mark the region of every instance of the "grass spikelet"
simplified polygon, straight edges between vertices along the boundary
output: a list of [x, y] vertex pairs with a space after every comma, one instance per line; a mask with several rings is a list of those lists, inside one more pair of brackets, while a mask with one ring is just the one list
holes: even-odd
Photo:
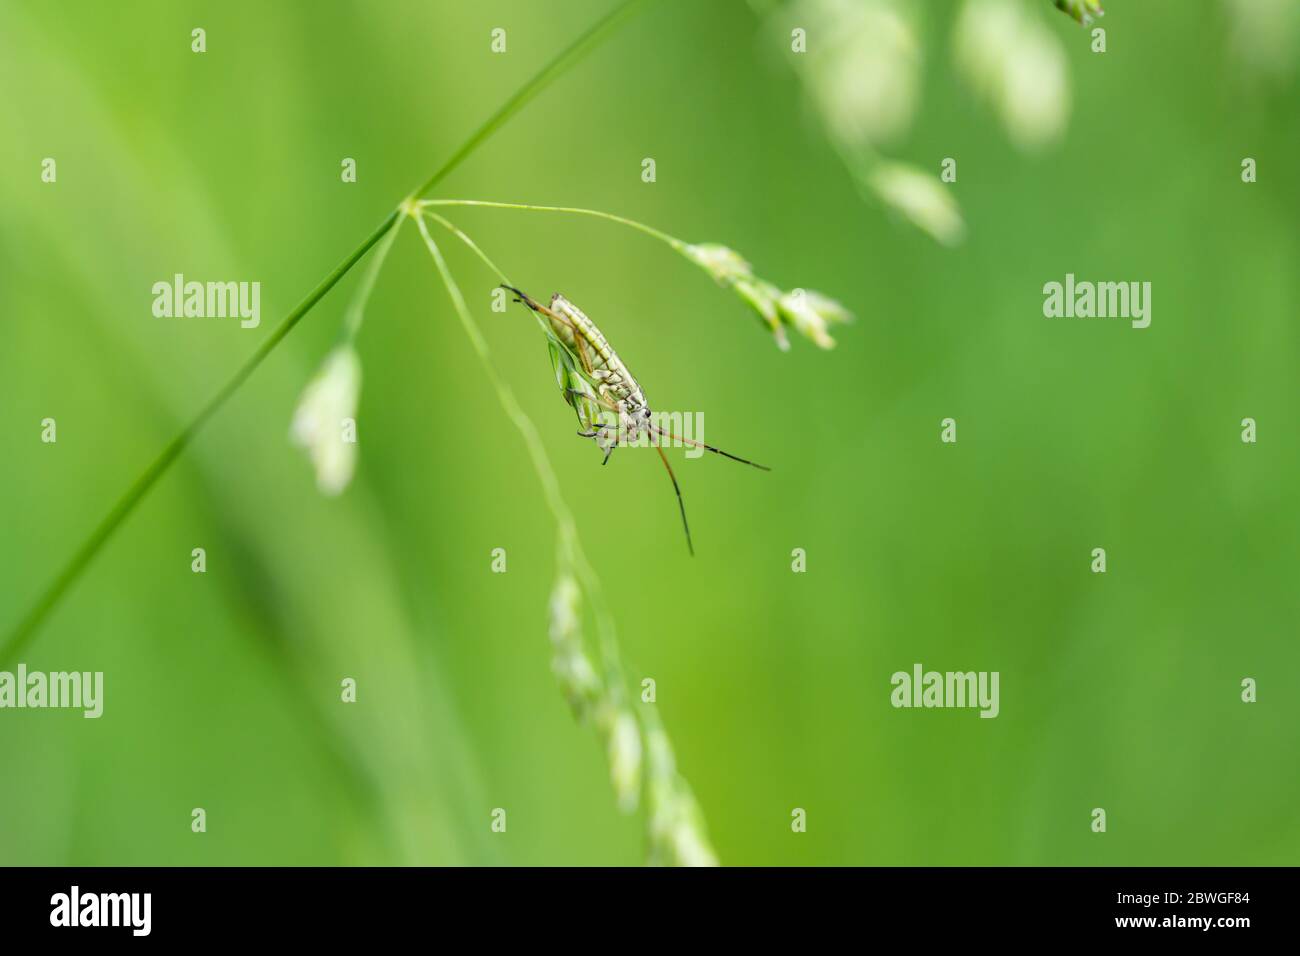
[[293, 416], [290, 432], [292, 441], [307, 452], [315, 470], [317, 486], [322, 493], [331, 496], [340, 494], [350, 482], [355, 469], [356, 455], [355, 437], [347, 434], [349, 423], [354, 427], [361, 381], [361, 363], [352, 345], [343, 344], [331, 351], [304, 391]]

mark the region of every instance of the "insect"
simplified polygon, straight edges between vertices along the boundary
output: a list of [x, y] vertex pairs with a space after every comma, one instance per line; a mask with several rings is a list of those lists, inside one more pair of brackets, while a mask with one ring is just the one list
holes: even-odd
[[[665, 438], [708, 451], [764, 471], [771, 471], [768, 467], [731, 454], [711, 445], [678, 436], [657, 426], [643, 390], [624, 362], [618, 356], [599, 327], [576, 306], [559, 293], [554, 293], [549, 306], [541, 305], [516, 287], [501, 286], [516, 294], [517, 300], [545, 319], [554, 337], [567, 355], [552, 350], [558, 379], [583, 428], [577, 433], [580, 437], [593, 439], [604, 452], [604, 465], [621, 440], [631, 442], [638, 440], [643, 433], [653, 436], [653, 444], [670, 477], [678, 502], [689, 552], [695, 554], [680, 487], [659, 439]], [[616, 420], [609, 422], [601, 412], [615, 414]]]

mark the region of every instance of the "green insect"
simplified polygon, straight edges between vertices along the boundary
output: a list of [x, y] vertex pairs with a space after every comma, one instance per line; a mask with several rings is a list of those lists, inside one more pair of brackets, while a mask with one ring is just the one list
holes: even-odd
[[557, 378], [568, 402], [575, 410], [581, 427], [579, 437], [592, 439], [604, 453], [604, 464], [620, 442], [635, 442], [643, 434], [649, 435], [670, 477], [678, 502], [689, 551], [693, 555], [693, 545], [679, 484], [663, 450], [661, 439], [667, 439], [705, 450], [764, 471], [771, 471], [768, 467], [739, 457], [708, 444], [681, 437], [657, 426], [642, 388], [596, 324], [562, 295], [555, 292], [549, 306], [542, 305], [517, 288], [501, 286], [518, 296], [517, 300], [545, 319], [552, 334], [551, 355]]

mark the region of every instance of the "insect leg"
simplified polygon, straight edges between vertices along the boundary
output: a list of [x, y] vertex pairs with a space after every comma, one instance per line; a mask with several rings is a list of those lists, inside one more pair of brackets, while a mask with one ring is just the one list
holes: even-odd
[[680, 488], [666, 456], [661, 446], [655, 446], [672, 482], [677, 498], [690, 555], [694, 556], [693, 545]]
[[[567, 391], [573, 394], [579, 394], [591, 398], [604, 409], [617, 413], [618, 407], [603, 392], [595, 396], [591, 396], [587, 393], [580, 390], [571, 388]], [[577, 433], [580, 437], [597, 439], [601, 437], [601, 433], [608, 429], [617, 429], [617, 425], [613, 423], [603, 422], [590, 431], [581, 431]], [[605, 447], [605, 455], [602, 461], [602, 465], [607, 464], [613, 450], [617, 444], [616, 440]]]
[[656, 428], [652, 425], [646, 425], [657, 435], [681, 442], [692, 447], [701, 448], [738, 462], [743, 463], [764, 471], [771, 471], [770, 467], [736, 456], [708, 444], [680, 437], [670, 432]]

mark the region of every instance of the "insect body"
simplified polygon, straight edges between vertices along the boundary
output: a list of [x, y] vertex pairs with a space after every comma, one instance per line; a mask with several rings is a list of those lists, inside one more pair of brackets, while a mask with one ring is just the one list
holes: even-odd
[[[619, 430], [631, 441], [636, 440], [643, 431], [647, 431], [652, 415], [641, 387], [600, 330], [581, 310], [559, 293], [554, 294], [548, 307], [542, 306], [520, 291], [512, 288], [526, 306], [546, 318], [555, 336], [576, 359], [582, 374], [596, 389], [597, 402], [604, 410], [617, 413]], [[615, 445], [604, 432], [614, 427], [611, 423], [590, 429], [598, 434], [582, 437], [595, 437], [606, 452], [606, 460]]]
[[[521, 302], [545, 319], [555, 337], [575, 362], [580, 378], [571, 381], [566, 398], [576, 411], [584, 427], [579, 436], [593, 439], [605, 453], [605, 462], [620, 441], [635, 442], [644, 432], [658, 439], [666, 438], [706, 450], [765, 471], [767, 467], [730, 454], [714, 446], [680, 437], [657, 427], [643, 390], [624, 362], [618, 356], [599, 327], [576, 306], [559, 293], [553, 295], [549, 307], [542, 305], [514, 287], [502, 286], [516, 294]], [[655, 447], [669, 474], [676, 492], [689, 550], [694, 553], [679, 485], [660, 443], [656, 439]], [[598, 421], [591, 405], [617, 416], [616, 422]]]

